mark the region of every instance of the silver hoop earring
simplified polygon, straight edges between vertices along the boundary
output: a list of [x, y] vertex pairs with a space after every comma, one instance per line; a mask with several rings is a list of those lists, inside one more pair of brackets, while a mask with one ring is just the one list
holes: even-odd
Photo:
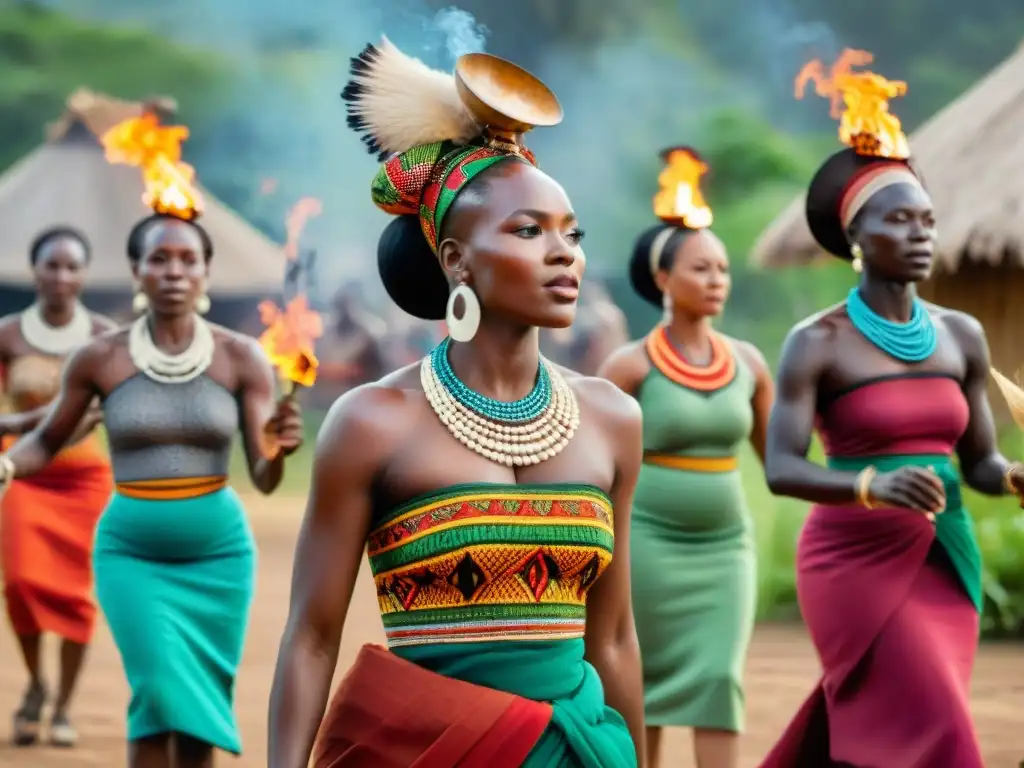
[[[450, 338], [454, 341], [464, 343], [470, 341], [475, 335], [479, 327], [481, 316], [481, 309], [479, 301], [474, 291], [467, 284], [459, 284], [450, 294], [447, 304], [445, 319]], [[461, 318], [455, 315], [455, 306], [458, 298], [462, 299], [463, 309]]]
[[135, 314], [142, 314], [148, 309], [149, 303], [146, 294], [139, 290], [134, 295], [132, 301], [132, 308]]
[[205, 293], [198, 297], [195, 307], [196, 314], [204, 315], [210, 311], [211, 303], [209, 296]]

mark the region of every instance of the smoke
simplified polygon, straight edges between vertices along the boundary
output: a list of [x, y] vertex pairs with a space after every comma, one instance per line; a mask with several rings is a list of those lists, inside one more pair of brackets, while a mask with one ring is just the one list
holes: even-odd
[[452, 65], [461, 55], [483, 52], [486, 38], [489, 33], [488, 27], [481, 24], [468, 12], [454, 7], [450, 7], [439, 11], [426, 26], [425, 31], [430, 34], [436, 31], [444, 35], [444, 46]]
[[[700, 143], [699, 124], [716, 108], [740, 104], [793, 117], [792, 76], [811, 55], [830, 56], [834, 41], [826, 26], [803, 23], [786, 12], [785, 0], [720, 0], [731, 12], [715, 11], [729, 22], [711, 40], [693, 40], [682, 57], [675, 39], [689, 35], [693, 13], [711, 13], [697, 0], [687, 0], [675, 19], [669, 12], [664, 29], [636, 29], [627, 23], [637, 10], [619, 0], [549, 3], [544, 24], [521, 4], [465, 0], [462, 7], [438, 8], [427, 0], [335, 0], [331, 3], [278, 0], [179, 0], [175, 3], [140, 3], [136, 0], [46, 0], [48, 5], [79, 17], [143, 27], [228, 61], [234, 72], [231, 90], [217, 106], [215, 123], [195, 132], [184, 150], [208, 188], [283, 243], [287, 212], [298, 199], [311, 196], [322, 202], [323, 212], [305, 229], [300, 248], [316, 250], [320, 282], [336, 285], [347, 279], [375, 274], [375, 240], [388, 219], [369, 202], [369, 186], [376, 162], [346, 125], [340, 92], [348, 78], [349, 58], [385, 34], [403, 50], [440, 69], [450, 70], [459, 55], [486, 49], [532, 70], [553, 88], [565, 108], [566, 120], [557, 129], [538, 129], [526, 138], [543, 168], [564, 184], [588, 233], [587, 252], [591, 263], [621, 273], [637, 230], [651, 219], [649, 193], [653, 194], [658, 165], [657, 152], [665, 144]], [[730, 71], [711, 68], [704, 53], [717, 47], [728, 51], [737, 65]]]

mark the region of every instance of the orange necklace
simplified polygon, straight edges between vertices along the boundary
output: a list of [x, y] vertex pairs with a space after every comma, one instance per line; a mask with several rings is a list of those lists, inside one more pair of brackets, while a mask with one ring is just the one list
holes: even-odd
[[705, 366], [695, 366], [686, 360], [669, 338], [666, 326], [658, 325], [648, 336], [645, 341], [645, 349], [652, 363], [664, 376], [680, 386], [706, 393], [717, 391], [732, 382], [736, 373], [736, 363], [730, 346], [727, 341], [714, 331], [710, 333], [711, 356], [710, 362]]

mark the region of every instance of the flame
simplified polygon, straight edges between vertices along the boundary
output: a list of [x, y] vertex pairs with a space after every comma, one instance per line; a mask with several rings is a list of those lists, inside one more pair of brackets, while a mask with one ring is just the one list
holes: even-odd
[[295, 260], [298, 255], [298, 247], [301, 234], [307, 222], [311, 218], [318, 216], [322, 213], [322, 204], [314, 197], [303, 197], [296, 202], [290, 210], [286, 219], [287, 239], [284, 249], [286, 257], [290, 260]]
[[711, 210], [705, 201], [700, 188], [700, 181], [710, 168], [693, 151], [686, 149], [673, 149], [668, 152], [666, 159], [666, 166], [659, 175], [658, 179], [660, 188], [654, 199], [654, 212], [663, 221], [680, 221], [687, 227], [693, 229], [705, 228], [711, 225], [713, 218]]
[[814, 81], [816, 94], [830, 99], [832, 117], [840, 120], [839, 135], [841, 141], [863, 155], [905, 160], [910, 154], [909, 145], [898, 118], [889, 112], [889, 100], [902, 96], [908, 91], [906, 82], [888, 80], [882, 76], [868, 71], [854, 72], [853, 67], [867, 65], [873, 61], [873, 54], [863, 50], [845, 49], [826, 74], [824, 63], [817, 59], [812, 60], [801, 69], [795, 80], [795, 97], [801, 100], [809, 82]]
[[195, 184], [195, 169], [181, 160], [181, 144], [189, 137], [189, 129], [184, 126], [162, 126], [159, 117], [151, 112], [144, 112], [141, 116], [130, 118], [112, 127], [100, 137], [108, 162], [136, 166], [142, 169], [145, 188], [142, 202], [157, 213], [172, 215], [185, 220], [196, 219], [203, 211], [203, 199]]
[[259, 339], [259, 343], [278, 372], [283, 381], [308, 387], [315, 383], [319, 364], [314, 351], [315, 339], [320, 338], [323, 332], [322, 319], [318, 313], [309, 309], [306, 296], [300, 295], [289, 301], [283, 312], [273, 301], [262, 301], [258, 307], [262, 321], [267, 327]]

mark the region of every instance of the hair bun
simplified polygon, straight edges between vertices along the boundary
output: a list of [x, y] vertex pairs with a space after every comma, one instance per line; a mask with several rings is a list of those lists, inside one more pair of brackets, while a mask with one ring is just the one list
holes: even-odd
[[391, 299], [405, 312], [424, 320], [444, 320], [449, 292], [449, 287], [442, 269], [423, 233], [418, 215], [403, 215], [395, 218], [384, 228], [378, 243], [378, 267], [382, 282]]

